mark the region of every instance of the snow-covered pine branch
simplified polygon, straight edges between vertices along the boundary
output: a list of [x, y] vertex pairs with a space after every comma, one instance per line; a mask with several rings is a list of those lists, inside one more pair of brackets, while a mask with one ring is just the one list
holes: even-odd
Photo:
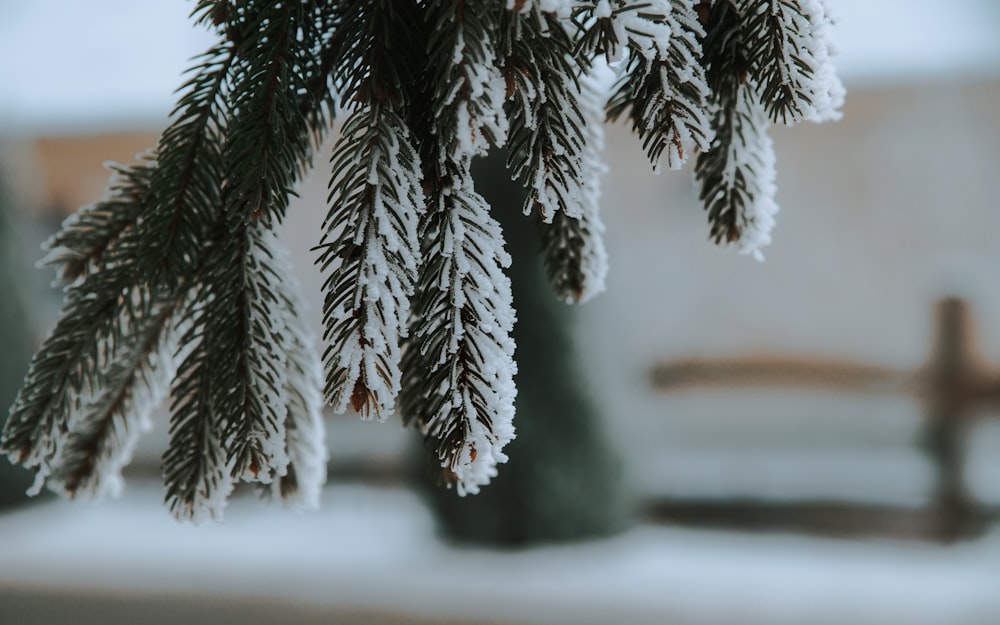
[[750, 71], [760, 91], [760, 99], [772, 121], [788, 125], [805, 120], [822, 121], [838, 118], [843, 98], [843, 89], [832, 65], [828, 13], [822, 0], [741, 0], [739, 6], [743, 16], [743, 26], [750, 62]]
[[105, 197], [99, 202], [84, 207], [64, 220], [60, 231], [50, 237], [43, 246], [46, 256], [39, 262], [39, 266], [51, 266], [57, 271], [56, 283], [68, 285], [101, 268], [104, 254], [122, 236], [135, 228], [136, 223], [148, 202], [148, 186], [156, 164], [148, 154], [139, 164], [128, 166], [109, 164], [112, 174]]
[[695, 170], [695, 178], [700, 187], [699, 198], [704, 202], [711, 228], [710, 235], [715, 242], [734, 246], [742, 253], [750, 254], [759, 260], [763, 258], [761, 248], [768, 245], [776, 211], [773, 145], [766, 132], [769, 125], [752, 78], [748, 74], [751, 61], [746, 44], [742, 18], [737, 5], [733, 0], [716, 0], [707, 16], [708, 24], [704, 47], [707, 80], [712, 93], [711, 101], [713, 138], [709, 150], [698, 155]]
[[623, 61], [630, 50], [647, 59], [666, 58], [670, 39], [675, 34], [670, 19], [672, 9], [670, 0], [590, 0], [576, 3], [573, 12], [574, 18], [583, 32], [578, 38], [577, 53], [585, 58], [592, 58], [596, 55], [603, 55], [609, 64]]
[[604, 291], [608, 266], [607, 255], [603, 239], [604, 225], [600, 216], [600, 198], [601, 178], [608, 170], [601, 157], [604, 145], [603, 131], [601, 121], [604, 115], [604, 97], [593, 77], [583, 76], [581, 80], [581, 110], [586, 121], [583, 151], [581, 157], [581, 179], [582, 185], [580, 215], [574, 218], [561, 211], [555, 214], [550, 224], [540, 223], [539, 230], [543, 265], [550, 284], [557, 298], [569, 303], [583, 303]]
[[[462, 158], [485, 154], [491, 146], [500, 146], [506, 141], [508, 126], [503, 110], [505, 83], [497, 63], [497, 15], [500, 10], [495, 0], [432, 0], [427, 3], [426, 22], [430, 25], [427, 49], [429, 76], [433, 91], [432, 130], [440, 147], [441, 158]], [[452, 29], [438, 26], [451, 23]]]
[[65, 494], [112, 492], [146, 414], [173, 377], [170, 444], [163, 458], [168, 507], [180, 518], [219, 517], [235, 481], [246, 479], [294, 503], [314, 505], [325, 472], [316, 360], [272, 234], [323, 136], [340, 115], [343, 127], [332, 161], [330, 205], [318, 248], [324, 280], [325, 397], [335, 408], [385, 418], [401, 395], [403, 419], [424, 429], [447, 478], [462, 492], [474, 492], [489, 480], [513, 435], [513, 313], [503, 236], [471, 177], [472, 159], [503, 144], [513, 177], [527, 189], [524, 211], [538, 221], [545, 269], [559, 299], [582, 302], [602, 289], [606, 266], [599, 213], [601, 109], [609, 97], [592, 89], [588, 77], [598, 57], [621, 61], [607, 116], [627, 118], [654, 166], [680, 167], [692, 154], [714, 240], [756, 255], [769, 238], [775, 212], [774, 153], [767, 133], [769, 122], [834, 119], [844, 94], [831, 65], [830, 19], [821, 0], [368, 0], [198, 1], [191, 17], [219, 38], [195, 64], [155, 150], [135, 165], [117, 169], [109, 197], [72, 218], [50, 241], [46, 263], [56, 267], [67, 298], [55, 328], [37, 352], [0, 438], [0, 450]]
[[[61, 462], [70, 428], [94, 396], [102, 392], [107, 384], [102, 375], [115, 351], [115, 346], [126, 344], [122, 328], [135, 326], [144, 311], [132, 305], [137, 290], [131, 284], [137, 272], [134, 241], [114, 240], [101, 254], [99, 269], [91, 269], [68, 286], [58, 322], [36, 353], [4, 427], [0, 448], [11, 460], [35, 471], [36, 479], [32, 492], [38, 492], [55, 465]], [[131, 209], [131, 204], [125, 202], [122, 210]], [[67, 249], [77, 247], [71, 242], [67, 242]], [[139, 349], [138, 345], [132, 344], [131, 349]]]
[[286, 451], [288, 463], [286, 472], [272, 481], [270, 489], [271, 494], [282, 499], [287, 505], [294, 508], [313, 509], [319, 506], [320, 491], [326, 479], [327, 452], [325, 445], [325, 430], [322, 419], [322, 365], [313, 346], [314, 341], [300, 314], [304, 307], [289, 265], [284, 258], [284, 253], [279, 251], [275, 259], [279, 272], [286, 278], [277, 284], [280, 311], [283, 321], [283, 331], [279, 335], [281, 342], [279, 347], [286, 355], [285, 395], [287, 406], [287, 413], [284, 425]]
[[489, 206], [474, 189], [470, 171], [453, 162], [436, 182], [421, 230], [424, 259], [403, 365], [405, 375], [401, 403], [404, 421], [416, 424], [429, 440], [442, 469], [442, 482], [456, 485], [459, 494], [475, 493], [496, 474], [496, 465], [508, 459], [501, 449], [514, 437], [514, 343], [510, 336], [515, 318], [509, 280], [502, 270], [510, 265], [498, 223], [489, 215]]
[[535, 10], [523, 14], [507, 13], [501, 23], [501, 42], [504, 52], [508, 98], [507, 110], [510, 126], [507, 148], [509, 165], [514, 175], [529, 191], [523, 209], [526, 216], [536, 212], [546, 224], [560, 211], [574, 218], [581, 216], [586, 191], [582, 168], [586, 146], [585, 131], [586, 123], [581, 108], [580, 74], [589, 66], [581, 64], [573, 55], [573, 41], [555, 17]]
[[778, 208], [774, 198], [776, 192], [775, 177], [775, 159], [772, 141], [767, 133], [769, 122], [750, 84], [745, 84], [736, 88], [731, 100], [727, 99], [717, 111], [713, 119], [716, 135], [710, 150], [699, 155], [695, 167], [695, 177], [700, 187], [699, 197], [705, 204], [711, 226], [710, 236], [717, 243], [733, 244], [741, 253], [752, 255], [759, 260], [763, 259], [761, 249], [771, 242], [770, 234]]
[[284, 349], [285, 311], [280, 285], [287, 279], [275, 259], [274, 234], [255, 223], [245, 224], [238, 212], [216, 222], [216, 243], [208, 250], [187, 299], [186, 310], [191, 323], [178, 341], [186, 354], [178, 369], [172, 409], [169, 447], [163, 458], [168, 505], [177, 518], [220, 518], [229, 494], [237, 480], [267, 484], [286, 474], [288, 462], [285, 426], [289, 400], [286, 395], [289, 373]]
[[350, 407], [367, 418], [384, 419], [393, 412], [400, 387], [400, 342], [406, 334], [406, 321], [419, 263], [419, 248], [416, 235], [418, 217], [424, 211], [421, 160], [403, 115], [416, 79], [405, 56], [414, 39], [415, 7], [397, 4], [389, 0], [375, 0], [350, 4], [343, 17], [341, 58], [335, 70], [342, 93], [342, 106], [352, 109], [334, 151], [328, 212], [317, 262], [328, 275], [323, 284], [324, 361], [326, 370], [325, 397], [338, 413]]
[[670, 0], [670, 6], [662, 22], [671, 34], [663, 50], [656, 46], [647, 54], [632, 54], [620, 73], [608, 106], [608, 117], [611, 121], [627, 115], [636, 134], [641, 140], [655, 172], [659, 171], [662, 158], [670, 169], [679, 169], [691, 154], [707, 149], [712, 132], [707, 111], [709, 91], [705, 77], [700, 40], [706, 35], [698, 19], [695, 0]]
[[284, 474], [287, 463], [284, 426], [287, 408], [286, 387], [286, 354], [279, 349], [284, 325], [278, 286], [286, 277], [280, 274], [274, 262], [274, 233], [257, 223], [243, 224], [240, 215], [233, 213], [228, 221], [230, 234], [218, 250], [217, 272], [210, 279], [210, 299], [206, 303], [206, 331], [212, 338], [210, 359], [212, 376], [217, 381], [213, 390], [212, 406], [215, 413], [227, 415], [224, 441], [232, 477], [246, 481], [269, 483], [273, 477]]
[[207, 287], [201, 287], [185, 301], [184, 318], [188, 321], [178, 340], [186, 351], [178, 366], [173, 388], [168, 446], [163, 455], [163, 473], [166, 490], [165, 501], [171, 513], [178, 519], [187, 519], [196, 523], [206, 519], [220, 519], [234, 484], [229, 468], [225, 446], [225, 422], [229, 415], [215, 412], [213, 404], [212, 355], [213, 335], [206, 323], [209, 312], [206, 305], [210, 295], [199, 292]]
[[389, 105], [379, 103], [356, 112], [346, 123], [335, 151], [330, 211], [324, 224], [325, 233], [320, 245], [322, 252], [317, 262], [328, 276], [324, 282], [325, 298], [323, 308], [327, 400], [339, 413], [349, 406], [367, 417], [385, 418], [392, 413], [400, 386], [400, 340], [406, 333], [406, 320], [418, 265], [417, 218], [424, 211], [420, 160], [411, 144], [409, 130]]
[[52, 465], [49, 486], [72, 497], [101, 498], [107, 495], [117, 496], [122, 488], [121, 470], [130, 460], [140, 434], [151, 429], [150, 413], [160, 404], [173, 377], [175, 354], [177, 348], [174, 315], [179, 304], [176, 299], [150, 292], [143, 286], [129, 294], [129, 313], [119, 317], [121, 341], [105, 347], [112, 352], [105, 357], [102, 383], [71, 418], [61, 453]]

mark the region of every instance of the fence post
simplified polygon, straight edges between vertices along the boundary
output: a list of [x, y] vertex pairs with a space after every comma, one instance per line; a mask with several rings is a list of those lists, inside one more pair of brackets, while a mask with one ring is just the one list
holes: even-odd
[[932, 496], [933, 506], [936, 511], [936, 532], [940, 539], [947, 541], [955, 540], [969, 532], [974, 510], [964, 481], [965, 440], [972, 399], [972, 393], [977, 374], [975, 358], [972, 351], [973, 339], [969, 308], [965, 301], [957, 298], [945, 298], [937, 302], [935, 343], [925, 372], [923, 445], [937, 471], [937, 479]]

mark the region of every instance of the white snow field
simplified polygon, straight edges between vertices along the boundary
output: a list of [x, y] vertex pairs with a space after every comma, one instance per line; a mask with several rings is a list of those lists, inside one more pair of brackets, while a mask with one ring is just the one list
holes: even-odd
[[436, 539], [428, 511], [407, 491], [330, 486], [320, 512], [301, 515], [263, 506], [252, 497], [235, 499], [224, 524], [180, 525], [162, 510], [159, 484], [134, 482], [121, 500], [89, 507], [57, 501], [0, 514], [0, 623], [22, 625], [168, 623], [182, 615], [186, 625], [345, 623], [440, 623], [601, 625], [611, 623], [660, 625], [884, 625], [995, 625], [1000, 617], [1000, 533], [950, 547], [920, 543], [828, 540], [782, 535], [749, 536], [733, 533], [640, 526], [610, 540], [509, 552], [449, 547]]

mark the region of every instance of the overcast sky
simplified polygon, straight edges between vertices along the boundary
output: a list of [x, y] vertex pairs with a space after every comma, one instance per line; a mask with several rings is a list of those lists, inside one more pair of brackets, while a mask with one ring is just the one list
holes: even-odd
[[[165, 118], [173, 101], [172, 93], [191, 57], [207, 48], [212, 41], [206, 30], [193, 28], [187, 19], [193, 0], [0, 0], [0, 109], [0, 127], [21, 131], [146, 124]], [[838, 65], [849, 87], [877, 82], [926, 79], [961, 73], [1000, 75], [1000, 0], [827, 0], [838, 20], [837, 35], [841, 52]]]

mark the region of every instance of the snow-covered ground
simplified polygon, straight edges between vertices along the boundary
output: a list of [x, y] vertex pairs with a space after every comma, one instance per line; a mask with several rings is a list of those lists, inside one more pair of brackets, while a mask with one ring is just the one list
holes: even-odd
[[[215, 620], [210, 610], [194, 623], [254, 623], [254, 605], [356, 615], [339, 623], [365, 623], [364, 615], [381, 615], [380, 623], [446, 622], [459, 623], [535, 624], [812, 625], [995, 625], [1000, 619], [1000, 533], [951, 547], [897, 542], [824, 540], [787, 535], [755, 535], [639, 526], [615, 538], [581, 544], [506, 552], [451, 547], [437, 540], [428, 511], [406, 491], [342, 487], [327, 488], [321, 512], [294, 515], [247, 497], [233, 501], [224, 525], [187, 526], [174, 522], [161, 505], [159, 485], [134, 483], [122, 500], [89, 507], [56, 501], [0, 515], [0, 621], [6, 625], [59, 625], [44, 619], [55, 609], [35, 592], [59, 590], [61, 606], [77, 597], [93, 611], [78, 616], [85, 620], [107, 605], [101, 625], [119, 625], [105, 617], [119, 601], [168, 598], [167, 611], [206, 599], [227, 602], [232, 620]], [[298, 623], [293, 609], [283, 623]]]

